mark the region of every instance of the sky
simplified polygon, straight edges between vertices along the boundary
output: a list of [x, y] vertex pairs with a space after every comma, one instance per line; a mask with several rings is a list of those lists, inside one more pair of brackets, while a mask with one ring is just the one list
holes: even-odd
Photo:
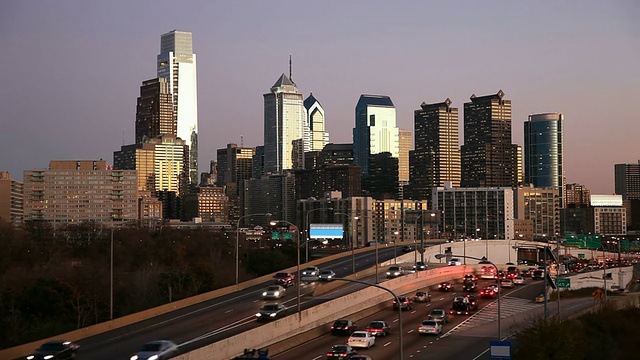
[[640, 118], [637, 107], [640, 90], [640, 2], [636, 1], [362, 1], [160, 1], [6, 0], [0, 2], [0, 171], [10, 171], [12, 179], [21, 180], [24, 169], [47, 168], [50, 160], [105, 160], [112, 165], [114, 152], [122, 145], [134, 143], [136, 101], [142, 81], [155, 78], [161, 35], [174, 29], [193, 32], [193, 47], [197, 56], [200, 172], [207, 171], [210, 160], [215, 160], [215, 150], [232, 143], [254, 146], [263, 145], [263, 96], [283, 73], [289, 73], [289, 54], [293, 60], [293, 79], [306, 97], [311, 91], [324, 107], [331, 143], [352, 143], [355, 106], [361, 94], [388, 94], [396, 106], [398, 128], [413, 130], [413, 113], [422, 102], [437, 103], [449, 98], [460, 111], [460, 131], [462, 136], [464, 103], [473, 95], [496, 94], [501, 88], [512, 102], [512, 142], [523, 146], [523, 124], [531, 113], [559, 112], [565, 115], [564, 151], [566, 182], [585, 184], [594, 194], [614, 193], [614, 163], [636, 163], [640, 157]]

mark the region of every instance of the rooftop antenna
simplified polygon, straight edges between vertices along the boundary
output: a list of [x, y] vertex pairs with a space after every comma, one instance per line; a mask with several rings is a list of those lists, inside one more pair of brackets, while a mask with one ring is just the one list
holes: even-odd
[[241, 148], [245, 147], [243, 145], [243, 135], [241, 135], [241, 143], [240, 141]]
[[125, 129], [122, 129], [122, 146], [126, 145], [125, 144]]
[[292, 78], [292, 56], [290, 52], [289, 61], [289, 77], [291, 81], [293, 81]]

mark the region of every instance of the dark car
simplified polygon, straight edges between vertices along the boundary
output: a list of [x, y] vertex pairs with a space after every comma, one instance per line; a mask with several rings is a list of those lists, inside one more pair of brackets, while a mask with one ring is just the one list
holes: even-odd
[[408, 310], [412, 310], [413, 308], [413, 301], [408, 297], [404, 296], [400, 296], [396, 301], [394, 298], [393, 305], [393, 309], [396, 310], [399, 308], [403, 311]]
[[353, 321], [345, 319], [340, 319], [335, 321], [331, 327], [331, 333], [335, 335], [349, 335], [355, 331], [357, 330], [357, 326]]
[[438, 289], [441, 291], [452, 291], [454, 290], [454, 286], [452, 283], [448, 282], [443, 282], [438, 285]]
[[256, 315], [258, 320], [271, 320], [286, 315], [287, 309], [285, 306], [279, 303], [270, 303], [264, 305], [259, 311]]
[[497, 295], [497, 293], [493, 287], [487, 287], [485, 288], [479, 292], [479, 296], [482, 298], [495, 298]]
[[402, 248], [402, 252], [406, 253], [414, 251], [413, 247], [406, 245], [408, 246], [403, 246]]
[[279, 272], [281, 273], [276, 273], [273, 278], [275, 284], [284, 286], [285, 287], [293, 286], [295, 281], [295, 275], [293, 274], [288, 273], [284, 272]]
[[429, 292], [425, 291], [417, 291], [413, 298], [413, 301], [416, 302], [431, 302], [431, 295]]
[[451, 314], [466, 315], [471, 314], [476, 311], [478, 307], [478, 303], [475, 297], [469, 295], [467, 296], [459, 296], [455, 297], [450, 311]]
[[56, 340], [54, 341], [50, 341], [43, 344], [30, 355], [25, 359], [32, 360], [50, 360], [71, 359], [75, 359], [77, 350], [80, 346], [69, 341]]
[[348, 359], [352, 359], [357, 353], [351, 346], [347, 345], [333, 345], [331, 349], [327, 354], [327, 359], [341, 359], [339, 360]]
[[428, 266], [424, 263], [425, 262], [419, 261], [413, 267], [414, 270], [418, 271], [422, 271], [427, 270]]
[[466, 292], [473, 292], [477, 291], [477, 283], [476, 281], [466, 280], [463, 285], [463, 291]]
[[367, 332], [369, 332], [375, 336], [386, 336], [390, 334], [390, 328], [386, 322], [382, 321], [372, 321], [366, 329]]

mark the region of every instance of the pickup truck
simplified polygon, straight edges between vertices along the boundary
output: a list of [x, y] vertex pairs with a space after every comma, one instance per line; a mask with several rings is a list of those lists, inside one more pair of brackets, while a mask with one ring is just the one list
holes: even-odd
[[285, 287], [289, 287], [294, 285], [295, 283], [295, 275], [290, 273], [280, 272], [281, 273], [276, 273], [273, 278], [275, 284], [284, 286]]

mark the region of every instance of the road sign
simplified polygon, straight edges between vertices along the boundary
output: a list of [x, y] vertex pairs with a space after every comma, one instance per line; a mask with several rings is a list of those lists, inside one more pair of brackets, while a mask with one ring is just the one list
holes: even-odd
[[605, 297], [605, 294], [602, 289], [599, 288], [592, 292], [592, 296], [593, 296], [595, 300], [600, 301]]
[[570, 278], [564, 278], [558, 277], [560, 278], [556, 278], [556, 284], [558, 288], [570, 289]]
[[507, 341], [490, 341], [490, 359], [511, 359], [511, 342]]
[[584, 259], [585, 258], [585, 254], [583, 253], [579, 253], [578, 256], [578, 258]]

